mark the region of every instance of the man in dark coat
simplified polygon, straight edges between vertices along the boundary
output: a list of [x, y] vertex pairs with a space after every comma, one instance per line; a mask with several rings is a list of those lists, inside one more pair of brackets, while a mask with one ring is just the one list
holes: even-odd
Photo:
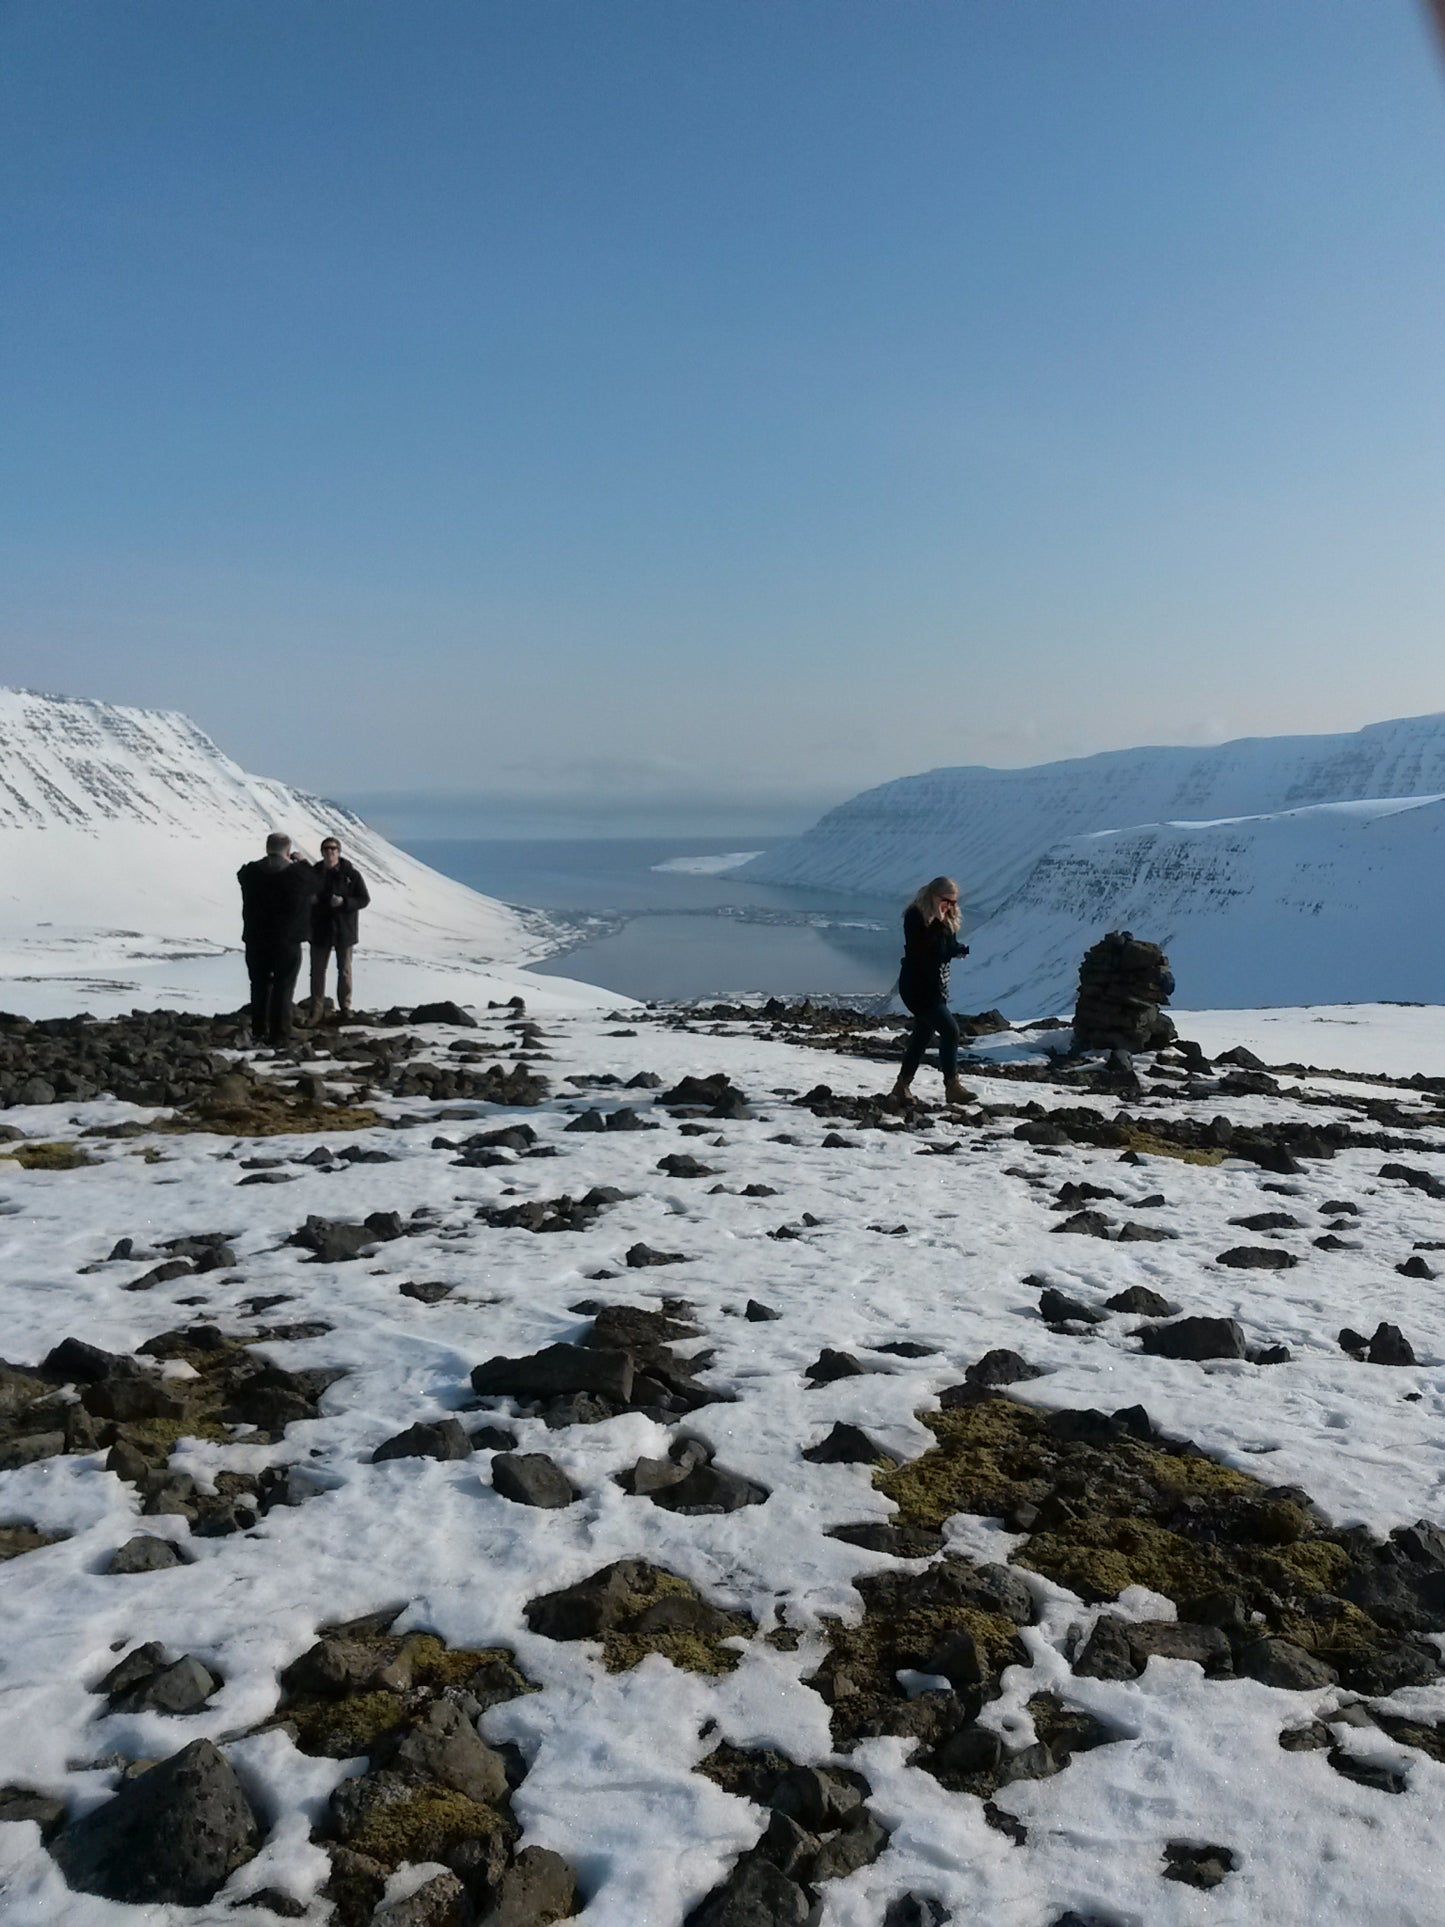
[[317, 880], [311, 865], [292, 853], [290, 837], [281, 832], [268, 834], [265, 857], [242, 866], [238, 873], [243, 905], [243, 939], [251, 988], [252, 1031], [256, 1041], [282, 1047], [291, 1041], [294, 990], [301, 963], [301, 946], [308, 933]]
[[370, 903], [368, 888], [355, 866], [342, 856], [339, 839], [328, 836], [321, 845], [321, 861], [315, 868], [317, 891], [310, 920], [311, 975], [310, 988], [310, 1017], [313, 1024], [320, 1023], [325, 1008], [325, 987], [329, 955], [335, 950], [337, 973], [337, 1005], [343, 1016], [352, 1008], [352, 957], [359, 933], [359, 911]]

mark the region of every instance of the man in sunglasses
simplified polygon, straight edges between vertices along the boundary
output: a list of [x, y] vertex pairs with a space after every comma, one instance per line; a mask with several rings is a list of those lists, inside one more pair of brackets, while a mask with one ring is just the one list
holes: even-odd
[[318, 888], [311, 912], [310, 943], [311, 969], [310, 996], [310, 1019], [313, 1025], [320, 1023], [324, 1012], [328, 964], [333, 950], [336, 958], [337, 1006], [343, 1017], [352, 1009], [353, 983], [352, 959], [359, 932], [359, 911], [370, 903], [369, 891], [359, 871], [343, 856], [339, 839], [330, 835], [321, 843], [321, 860], [314, 870]]

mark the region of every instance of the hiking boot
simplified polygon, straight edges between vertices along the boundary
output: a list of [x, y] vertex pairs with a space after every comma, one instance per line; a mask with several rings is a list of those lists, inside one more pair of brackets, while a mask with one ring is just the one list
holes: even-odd
[[883, 1101], [887, 1105], [891, 1108], [901, 1109], [914, 1102], [911, 1093], [911, 1079], [900, 1076]]
[[951, 1107], [966, 1107], [976, 1101], [975, 1094], [968, 1090], [956, 1077], [945, 1077], [945, 1105]]

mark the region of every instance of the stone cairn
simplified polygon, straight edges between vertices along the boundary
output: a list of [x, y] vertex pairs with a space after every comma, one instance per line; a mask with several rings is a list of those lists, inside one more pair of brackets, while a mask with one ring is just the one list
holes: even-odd
[[1141, 1050], [1161, 1047], [1175, 1040], [1175, 1026], [1161, 1010], [1174, 991], [1174, 979], [1162, 948], [1126, 932], [1111, 932], [1088, 951], [1082, 961], [1074, 1020], [1074, 1047], [1079, 1050]]

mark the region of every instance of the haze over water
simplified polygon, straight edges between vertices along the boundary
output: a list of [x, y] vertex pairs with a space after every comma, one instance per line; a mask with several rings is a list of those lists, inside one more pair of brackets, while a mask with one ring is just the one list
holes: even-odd
[[760, 848], [755, 838], [692, 838], [682, 839], [506, 840], [411, 841], [405, 846], [422, 861], [490, 896], [545, 911], [577, 929], [579, 944], [535, 967], [545, 973], [589, 981], [631, 996], [669, 1000], [741, 994], [883, 996], [897, 979], [900, 905], [880, 897], [752, 884], [741, 874], [701, 875], [655, 869], [672, 858], [729, 853]]

